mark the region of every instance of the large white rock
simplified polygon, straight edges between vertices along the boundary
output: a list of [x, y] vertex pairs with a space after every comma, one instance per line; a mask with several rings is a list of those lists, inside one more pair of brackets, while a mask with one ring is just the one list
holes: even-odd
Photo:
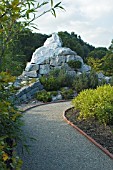
[[37, 76], [37, 72], [36, 71], [32, 71], [26, 72], [28, 71], [23, 71], [22, 75], [25, 77], [25, 76], [33, 78], [36, 78]]
[[104, 78], [107, 83], [109, 83], [111, 78], [112, 77], [105, 76]]
[[76, 52], [73, 51], [69, 48], [63, 47], [59, 47], [54, 50], [54, 55], [57, 56], [62, 56], [73, 55], [77, 55]]
[[39, 65], [37, 64], [32, 64], [29, 62], [28, 62], [26, 67], [25, 70], [26, 71], [35, 71], [33, 70], [38, 71], [39, 69]]
[[40, 74], [44, 75], [42, 74], [48, 74], [50, 71], [50, 67], [47, 63], [46, 65], [40, 65], [39, 75]]
[[67, 55], [66, 58], [66, 62], [69, 62], [71, 60], [75, 60], [75, 55]]
[[73, 71], [75, 70], [70, 67], [69, 66], [67, 63], [63, 63], [61, 68], [66, 70], [67, 71]]
[[79, 60], [82, 64], [84, 64], [83, 60], [80, 56], [76, 55], [75, 58], [75, 60]]
[[104, 75], [101, 71], [100, 73], [97, 73], [98, 77], [98, 79], [104, 79], [105, 76]]
[[77, 71], [84, 72], [90, 72], [91, 71], [91, 67], [89, 65], [83, 64], [82, 67]]
[[50, 59], [50, 65], [53, 66], [61, 66], [63, 62], [64, 64], [66, 61], [66, 57], [64, 56], [59, 56], [61, 57], [57, 56], [55, 57]]
[[[35, 75], [33, 75], [33, 77], [37, 77], [36, 76], [37, 71], [39, 75], [38, 74], [37, 76], [45, 74], [48, 74], [52, 68], [59, 67], [64, 67], [69, 71], [73, 71], [67, 64], [68, 61], [73, 60], [77, 60], [81, 61], [82, 65], [81, 72], [85, 71], [89, 71], [90, 70], [89, 66], [85, 65], [84, 64], [83, 59], [79, 56], [78, 56], [76, 52], [72, 51], [70, 48], [62, 47], [62, 42], [59, 36], [55, 33], [53, 33], [51, 37], [47, 39], [43, 46], [35, 50], [35, 52], [33, 53], [31, 61], [28, 63], [25, 69], [25, 73], [31, 78], [33, 71]], [[30, 75], [29, 73], [30, 71]]]
[[[44, 44], [45, 45], [41, 47], [37, 49], [35, 49], [37, 50], [33, 53], [32, 58], [30, 63], [33, 64], [41, 64], [45, 62], [45, 61], [49, 61], [49, 59], [53, 58], [55, 59], [56, 57], [59, 63], [61, 61], [61, 57], [60, 56], [69, 56], [67, 55], [71, 56], [71, 55], [74, 56], [76, 55], [77, 56], [76, 52], [75, 52], [68, 48], [64, 47], [62, 47], [62, 42], [59, 36], [55, 33], [51, 35], [53, 36], [49, 38], [48, 38]], [[59, 56], [59, 59], [58, 58], [57, 56]], [[74, 57], [70, 57], [72, 58]], [[64, 58], [63, 60], [65, 60]]]
[[33, 64], [31, 63], [36, 64], [40, 64], [46, 60], [52, 57], [53, 57], [54, 51], [54, 49], [47, 48], [43, 46], [44, 47], [41, 47], [37, 49], [36, 50], [33, 54], [32, 58], [30, 63]]
[[44, 47], [48, 47], [54, 49], [62, 46], [62, 42], [59, 36], [55, 33], [54, 34], [53, 32], [52, 37], [48, 38], [44, 44]]

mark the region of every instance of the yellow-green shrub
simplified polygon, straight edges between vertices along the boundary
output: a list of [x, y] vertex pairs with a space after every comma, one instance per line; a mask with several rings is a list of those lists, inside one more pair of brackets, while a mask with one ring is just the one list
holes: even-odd
[[80, 111], [80, 115], [79, 118], [82, 119], [88, 119], [93, 118], [97, 119], [100, 123], [108, 124], [112, 124], [113, 122], [113, 87], [110, 85], [103, 85], [105, 86], [96, 87], [98, 88], [93, 90], [91, 89], [82, 91], [72, 102], [75, 108]]

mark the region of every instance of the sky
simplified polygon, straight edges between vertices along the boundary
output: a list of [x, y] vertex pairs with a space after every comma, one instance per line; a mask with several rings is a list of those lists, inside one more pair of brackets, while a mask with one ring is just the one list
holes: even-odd
[[[56, 11], [57, 15], [57, 18], [53, 17], [50, 13], [46, 14], [35, 21], [35, 22], [38, 26], [38, 30], [37, 32], [44, 34], [48, 34], [48, 35], [54, 32], [65, 31], [70, 32], [68, 33], [75, 32], [75, 34], [80, 35], [83, 40], [91, 45], [95, 46], [96, 47], [109, 47], [113, 38], [113, 0], [62, 0], [62, 5], [65, 9], [67, 11], [58, 10]], [[54, 3], [61, 1], [54, 0]]]

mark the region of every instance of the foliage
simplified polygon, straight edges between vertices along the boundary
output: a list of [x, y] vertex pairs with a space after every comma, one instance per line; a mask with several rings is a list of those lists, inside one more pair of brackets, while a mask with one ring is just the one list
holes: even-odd
[[88, 88], [88, 81], [89, 83], [88, 77], [86, 73], [84, 73], [82, 74], [77, 76], [74, 80], [73, 84], [73, 88], [78, 92], [82, 91], [83, 90]]
[[50, 92], [52, 96], [57, 96], [58, 92], [56, 91], [52, 91]]
[[111, 45], [109, 48], [110, 50], [109, 51], [105, 48], [97, 48], [93, 51], [89, 53], [87, 60], [88, 65], [90, 65], [94, 70], [98, 72], [102, 72], [104, 74], [108, 76], [112, 76], [113, 74], [113, 52], [111, 47], [112, 47], [112, 43]]
[[105, 55], [107, 56], [104, 56], [103, 60], [102, 58], [103, 64], [102, 68], [105, 75], [112, 76], [113, 74], [113, 52], [109, 52]]
[[92, 70], [90, 73], [84, 73], [80, 75], [77, 76], [74, 80], [73, 84], [73, 88], [78, 92], [79, 92], [85, 89], [92, 88], [96, 88], [99, 82], [98, 81], [98, 77], [96, 73], [94, 73], [96, 72]]
[[89, 74], [88, 73], [89, 84], [89, 88], [95, 88], [99, 85], [98, 76], [94, 70], [91, 70]]
[[[27, 62], [29, 62], [31, 58], [32, 54], [35, 50], [37, 48], [43, 45], [48, 36], [46, 35], [41, 34], [37, 33], [32, 33], [30, 29], [27, 28], [20, 31], [19, 31], [18, 35], [15, 35], [13, 42], [14, 43], [10, 43], [5, 51], [4, 57], [2, 61], [3, 61], [3, 64], [1, 69], [4, 71], [8, 70], [11, 74], [17, 76], [21, 74], [25, 67]], [[18, 22], [17, 26], [17, 28], [19, 24]]]
[[113, 76], [112, 76], [109, 83], [110, 83], [111, 86], [113, 86]]
[[37, 92], [36, 97], [37, 100], [45, 102], [51, 102], [52, 98], [51, 92], [48, 92], [44, 90], [43, 91]]
[[72, 99], [74, 93], [72, 89], [70, 89], [62, 88], [61, 90], [61, 94], [63, 98], [63, 99], [67, 100], [68, 99]]
[[80, 114], [79, 119], [96, 119], [101, 123], [108, 124], [112, 124], [113, 122], [113, 86], [108, 85], [104, 85], [104, 86], [97, 87], [97, 89], [93, 90], [92, 89], [88, 90], [85, 90], [80, 93], [72, 102], [75, 108], [80, 111]]
[[15, 151], [15, 153], [12, 151], [16, 149], [15, 148], [19, 139], [21, 139], [21, 133], [22, 135], [20, 128], [22, 124], [22, 122], [20, 118], [22, 117], [22, 115], [14, 105], [13, 102], [12, 97], [11, 97], [14, 93], [14, 91], [13, 86], [10, 86], [9, 83], [14, 81], [16, 79], [8, 74], [9, 73], [2, 72], [0, 74], [0, 168], [1, 170], [10, 169], [20, 169], [22, 162], [17, 155]]
[[40, 80], [41, 84], [45, 87], [43, 88], [47, 90], [47, 91], [58, 90], [60, 88], [60, 84], [58, 80], [57, 82], [57, 78], [56, 78], [52, 75], [48, 76], [44, 75], [45, 76], [41, 76]]
[[[55, 96], [59, 95], [58, 94], [58, 92], [56, 91], [49, 91], [49, 92], [45, 90], [43, 90], [41, 91], [36, 93], [36, 99], [40, 101], [47, 102], [51, 102], [52, 101], [52, 97]], [[61, 89], [61, 94], [63, 98], [63, 99], [67, 100], [68, 99], [72, 99], [74, 93], [72, 89], [64, 88]]]
[[[4, 0], [6, 1], [2, 0], [0, 2], [0, 50], [0, 69], [3, 64], [3, 60], [6, 54], [5, 54], [8, 48], [9, 48], [9, 44], [13, 44], [15, 39], [15, 35], [16, 37], [20, 32], [22, 30], [26, 27], [31, 26], [34, 28], [36, 28], [32, 22], [36, 19], [49, 12], [51, 12], [56, 18], [56, 12], [55, 10], [59, 8], [61, 9], [65, 9], [61, 6], [61, 2], [59, 2], [56, 4], [53, 3], [53, 0], [38, 2], [34, 0]], [[50, 4], [50, 8], [45, 11], [40, 12], [42, 10], [38, 10], [40, 9], [44, 10], [44, 8], [49, 4]], [[17, 23], [19, 22], [20, 24]]]
[[96, 59], [101, 59], [106, 55], [108, 51], [107, 48], [101, 47], [97, 47], [99, 48], [96, 48], [88, 54], [88, 58], [89, 57]]
[[73, 32], [70, 34], [66, 31], [64, 32], [59, 32], [58, 34], [62, 40], [63, 42], [63, 46], [66, 47], [70, 48], [71, 49], [76, 52], [77, 52], [77, 54], [81, 56], [85, 61], [87, 57], [89, 53], [89, 52], [95, 49], [96, 48], [86, 43], [82, 40], [80, 36], [79, 36]]
[[69, 62], [68, 60], [68, 65], [72, 68], [77, 71], [77, 70], [81, 68], [82, 64], [79, 60], [73, 61], [75, 60], [70, 60]]
[[72, 78], [72, 77], [68, 75], [64, 69], [55, 69], [48, 74], [49, 75], [45, 75], [41, 77], [40, 76], [40, 81], [46, 90], [49, 91], [59, 90], [61, 87], [69, 86], [73, 85], [71, 84]]
[[98, 72], [101, 72], [99, 71], [103, 72], [102, 67], [102, 63], [103, 65], [102, 59], [95, 58], [91, 57], [88, 57], [87, 60], [87, 64], [91, 66], [91, 68]]

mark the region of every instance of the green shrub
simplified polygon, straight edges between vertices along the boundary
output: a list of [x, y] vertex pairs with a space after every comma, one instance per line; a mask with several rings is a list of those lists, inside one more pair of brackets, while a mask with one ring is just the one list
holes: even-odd
[[75, 70], [77, 70], [81, 68], [82, 64], [79, 60], [74, 61], [76, 60], [70, 60], [69, 62], [68, 60], [68, 65]]
[[58, 80], [56, 80], [58, 79], [51, 75], [47, 76], [45, 75], [41, 77], [40, 80], [41, 84], [43, 85], [45, 90], [49, 91], [58, 90], [60, 88], [60, 84]]
[[72, 102], [75, 108], [80, 111], [80, 115], [79, 118], [82, 119], [88, 119], [93, 118], [97, 119], [100, 123], [109, 124], [113, 124], [113, 87], [109, 85], [106, 85], [102, 86], [96, 88], [98, 89], [92, 90], [93, 89], [87, 90], [85, 90], [80, 93]]
[[52, 96], [57, 96], [58, 92], [56, 91], [52, 91], [50, 92]]
[[37, 100], [45, 102], [51, 102], [52, 98], [52, 96], [51, 92], [48, 92], [44, 90], [43, 91], [37, 92], [36, 96]]
[[110, 80], [110, 85], [112, 85], [113, 87], [113, 75]]
[[50, 75], [45, 75], [40, 77], [40, 81], [44, 87], [45, 90], [50, 91], [54, 91], [58, 90], [62, 87], [69, 86], [69, 87], [73, 85], [72, 84], [73, 78], [66, 73], [66, 70], [63, 69], [59, 70], [61, 69], [56, 69], [52, 71], [48, 74]]
[[12, 82], [16, 79], [8, 74], [8, 73], [2, 72], [0, 74], [0, 168], [1, 170], [12, 169], [20, 169], [22, 162], [17, 155], [16, 151], [14, 154], [13, 150], [15, 150], [15, 148], [19, 139], [21, 139], [21, 133], [22, 135], [21, 128], [22, 123], [21, 119], [22, 115], [14, 105], [11, 97], [14, 93], [14, 91], [13, 86], [9, 86], [9, 82]]
[[88, 85], [89, 83], [89, 88], [95, 88], [99, 85], [98, 76], [94, 70], [93, 71], [92, 69], [88, 75], [89, 82]]
[[89, 81], [88, 77], [86, 73], [84, 73], [80, 75], [75, 78], [73, 82], [73, 88], [78, 92], [79, 92], [85, 89], [89, 88]]
[[104, 78], [98, 81], [100, 82], [99, 83], [98, 82], [99, 86], [104, 86], [102, 85], [108, 84]]
[[74, 93], [72, 89], [70, 89], [62, 88], [61, 90], [61, 94], [63, 98], [63, 99], [67, 100], [68, 99], [72, 99]]
[[96, 73], [95, 71], [94, 73], [93, 69], [88, 75], [88, 73], [84, 73], [76, 77], [73, 82], [73, 88], [78, 92], [83, 91], [81, 90], [92, 88], [96, 88], [99, 84], [98, 77]]

